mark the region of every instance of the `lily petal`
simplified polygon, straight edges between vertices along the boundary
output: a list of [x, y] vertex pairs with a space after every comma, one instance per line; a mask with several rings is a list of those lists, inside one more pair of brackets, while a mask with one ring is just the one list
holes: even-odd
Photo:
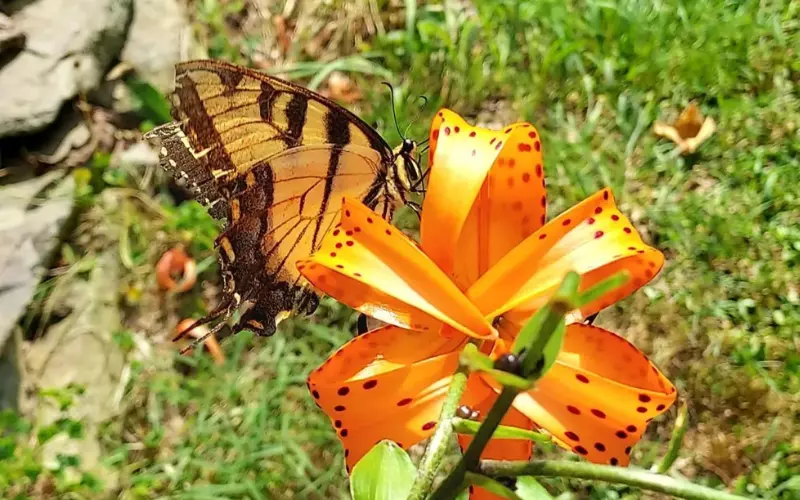
[[441, 270], [407, 237], [359, 202], [349, 199], [344, 199], [340, 225], [326, 236], [319, 249], [310, 259], [298, 262], [298, 270], [318, 289], [333, 296], [338, 300], [358, 310], [385, 322], [398, 326], [422, 330], [437, 330], [443, 323], [467, 335], [478, 337], [491, 337], [497, 334], [476, 308]]
[[[494, 439], [489, 441], [481, 455], [482, 459], [515, 460], [529, 460], [532, 450], [532, 442], [528, 440], [514, 439]], [[468, 383], [462, 403], [480, 412], [479, 420], [483, 421], [499, 394], [485, 382], [482, 377], [473, 373], [468, 379]], [[519, 428], [530, 429], [534, 426], [532, 421], [513, 407], [506, 413], [500, 424]], [[502, 498], [477, 486], [470, 490], [470, 500], [493, 500]], [[458, 441], [462, 451], [466, 450], [474, 436], [458, 435]]]
[[525, 123], [512, 124], [499, 132], [471, 126], [450, 110], [441, 110], [432, 124], [431, 141], [431, 177], [423, 208], [424, 215], [421, 226], [422, 247], [445, 272], [454, 276], [455, 282], [465, 289], [509, 250], [544, 223], [545, 214], [542, 157], [538, 133], [532, 125]]
[[609, 189], [603, 189], [548, 223], [511, 251], [468, 290], [467, 294], [485, 315], [492, 317], [502, 315], [511, 322], [521, 324], [545, 303], [568, 271], [573, 270], [582, 275], [581, 287], [584, 289], [622, 270], [630, 272], [630, 280], [610, 296], [606, 295], [580, 309], [585, 317], [629, 295], [653, 278], [663, 265], [664, 259], [660, 251], [645, 245], [631, 223], [617, 208]]
[[330, 418], [344, 447], [348, 470], [381, 439], [395, 440], [402, 448], [407, 448], [432, 434], [453, 373], [458, 365], [459, 347], [464, 338], [447, 339], [438, 335], [387, 326], [355, 338], [346, 344], [309, 376], [308, 386], [318, 405]]
[[677, 393], [669, 380], [635, 347], [623, 338], [613, 333], [594, 326], [574, 324], [567, 327], [564, 348], [555, 365], [537, 384], [533, 390], [519, 395], [513, 403], [515, 408], [553, 435], [557, 443], [576, 452], [592, 462], [627, 466], [631, 449], [641, 437], [649, 421], [662, 413], [674, 403]]

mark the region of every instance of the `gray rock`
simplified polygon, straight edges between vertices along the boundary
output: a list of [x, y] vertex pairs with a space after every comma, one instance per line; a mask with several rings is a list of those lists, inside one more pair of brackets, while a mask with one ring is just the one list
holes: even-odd
[[132, 66], [141, 78], [165, 93], [171, 91], [174, 83], [174, 65], [188, 57], [188, 50], [191, 40], [191, 29], [181, 4], [176, 0], [134, 0], [134, 15], [126, 41], [120, 57], [121, 61]]
[[8, 50], [19, 49], [24, 45], [25, 35], [8, 16], [0, 12], [0, 53]]
[[0, 188], [0, 354], [0, 381], [0, 399], [6, 407], [16, 407], [16, 396], [19, 386], [14, 337], [15, 325], [26, 309], [57, 245], [62, 228], [72, 214], [74, 206], [74, 184], [71, 177], [59, 182], [61, 173], [54, 173]]
[[[68, 411], [70, 417], [84, 423], [84, 436], [79, 439], [71, 439], [62, 434], [47, 443], [43, 450], [43, 463], [48, 466], [57, 464], [58, 454], [75, 454], [81, 457], [81, 469], [94, 472], [105, 482], [107, 487], [113, 487], [114, 473], [100, 464], [102, 449], [99, 442], [100, 424], [116, 414], [125, 358], [113, 335], [121, 330], [121, 317], [117, 301], [120, 284], [120, 267], [117, 247], [112, 245], [93, 259], [93, 266], [87, 280], [75, 275], [56, 285], [48, 300], [61, 303], [72, 312], [45, 331], [42, 337], [28, 344], [25, 359], [26, 385], [39, 389], [65, 388], [71, 384], [85, 388], [85, 392], [76, 398]], [[37, 425], [46, 425], [61, 417], [61, 411], [51, 405], [39, 405], [36, 410]]]
[[13, 21], [27, 37], [25, 48], [5, 66], [0, 67], [0, 92], [3, 102], [0, 112], [0, 137], [32, 132], [42, 129], [54, 121], [63, 103], [81, 92], [88, 92], [99, 83], [112, 60], [119, 54], [132, 13], [132, 0], [37, 0], [25, 5], [14, 14]]

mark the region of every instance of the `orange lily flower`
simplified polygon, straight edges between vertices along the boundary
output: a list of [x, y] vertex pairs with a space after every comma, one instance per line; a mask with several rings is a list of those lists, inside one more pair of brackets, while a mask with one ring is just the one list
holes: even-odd
[[[323, 241], [319, 252], [298, 263], [298, 270], [318, 289], [357, 310], [390, 324], [351, 340], [309, 376], [308, 386], [318, 405], [329, 415], [344, 445], [348, 470], [378, 441], [389, 438], [405, 448], [431, 436], [462, 347], [470, 340], [495, 357], [505, 353], [521, 327], [548, 299], [570, 269], [582, 275], [582, 289], [626, 269], [632, 275], [628, 284], [570, 314], [563, 350], [554, 365], [531, 391], [519, 394], [502, 424], [546, 430], [556, 442], [594, 462], [627, 465], [631, 448], [641, 437], [648, 421], [665, 411], [676, 399], [675, 388], [631, 343], [611, 332], [577, 322], [634, 292], [655, 276], [665, 262], [660, 252], [644, 244], [630, 222], [620, 213], [609, 190], [604, 189], [545, 224], [546, 203], [540, 139], [535, 128], [526, 123], [513, 124], [501, 132], [473, 127], [448, 110], [440, 111], [433, 123], [430, 140], [431, 178], [423, 206], [420, 246], [357, 201], [344, 198], [340, 223]], [[461, 402], [485, 414], [501, 389], [488, 375], [472, 374]], [[483, 453], [486, 458], [527, 459], [531, 451], [530, 441], [494, 440]]]

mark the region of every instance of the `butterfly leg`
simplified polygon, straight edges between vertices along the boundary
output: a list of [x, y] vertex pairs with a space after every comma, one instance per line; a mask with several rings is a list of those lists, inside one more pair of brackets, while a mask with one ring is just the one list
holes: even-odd
[[[215, 320], [224, 315], [226, 316], [226, 320], [230, 313], [233, 302], [232, 300], [225, 300], [217, 308], [204, 317], [199, 319], [183, 330], [173, 339], [173, 342], [177, 342], [187, 335], [191, 331], [200, 326]], [[221, 328], [218, 324], [214, 329], [216, 331]], [[222, 321], [219, 325], [224, 325], [226, 321]]]
[[421, 219], [421, 205], [416, 202], [412, 201], [407, 201], [407, 206], [413, 210], [417, 216], [417, 217]]

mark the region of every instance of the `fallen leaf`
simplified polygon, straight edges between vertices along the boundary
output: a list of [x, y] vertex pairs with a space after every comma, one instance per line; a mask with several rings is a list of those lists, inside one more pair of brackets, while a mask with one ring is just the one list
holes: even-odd
[[713, 134], [716, 129], [716, 125], [714, 121], [711, 117], [704, 117], [695, 103], [692, 102], [684, 109], [676, 121], [672, 124], [667, 124], [657, 121], [653, 127], [653, 131], [656, 135], [667, 138], [675, 143], [678, 147], [679, 154], [687, 154], [694, 153], [699, 147], [704, 142]]
[[[156, 266], [156, 278], [157, 282], [161, 288], [168, 291], [185, 292], [192, 288], [196, 281], [196, 262], [188, 256], [182, 248], [176, 247], [165, 252], [159, 260]], [[181, 274], [181, 281], [176, 281], [172, 276], [176, 274]]]

